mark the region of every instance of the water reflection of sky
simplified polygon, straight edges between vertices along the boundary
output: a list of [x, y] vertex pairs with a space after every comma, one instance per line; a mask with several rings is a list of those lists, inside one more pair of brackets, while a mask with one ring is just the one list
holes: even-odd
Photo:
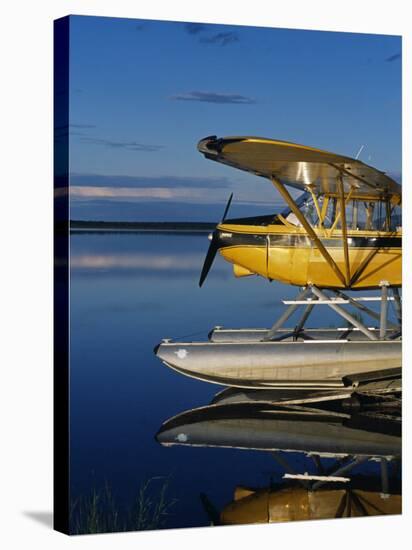
[[[185, 410], [208, 404], [218, 390], [218, 386], [183, 377], [163, 366], [153, 353], [153, 347], [164, 337], [205, 339], [209, 330], [217, 324], [229, 327], [269, 327], [283, 307], [279, 302], [281, 298], [292, 298], [297, 289], [258, 278], [233, 279], [230, 265], [218, 258], [204, 287], [198, 288], [198, 277], [208, 244], [206, 235], [124, 234], [72, 234], [71, 239], [70, 334], [71, 372], [71, 485], [74, 497], [89, 492], [91, 488], [109, 482], [117, 499], [126, 505], [144, 481], [155, 476], [170, 476], [169, 495], [177, 499], [167, 525], [171, 527], [196, 526], [209, 524], [198, 495], [206, 492], [220, 509], [231, 500], [236, 485], [265, 486], [282, 475], [281, 468], [268, 453], [245, 450], [173, 447], [163, 449], [154, 437], [162, 423], [168, 418]], [[321, 310], [323, 327], [333, 325], [337, 317], [325, 308]], [[303, 456], [295, 456], [295, 465], [305, 468]]]
[[199, 255], [186, 255], [179, 258], [174, 255], [169, 254], [149, 255], [136, 253], [138, 254], [90, 254], [80, 255], [72, 259], [71, 268], [75, 270], [87, 269], [85, 270], [114, 269], [124, 270], [122, 269], [151, 270], [158, 271], [174, 269], [187, 272], [189, 270], [198, 269], [199, 261]]

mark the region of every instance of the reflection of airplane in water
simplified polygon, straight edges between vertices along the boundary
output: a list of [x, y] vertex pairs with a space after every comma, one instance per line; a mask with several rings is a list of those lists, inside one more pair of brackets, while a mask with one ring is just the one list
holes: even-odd
[[401, 494], [386, 495], [383, 497], [381, 493], [353, 488], [340, 488], [330, 489], [320, 488], [316, 490], [296, 486], [276, 490], [269, 488], [255, 490], [239, 487], [235, 489], [234, 500], [222, 510], [218, 517], [214, 514], [212, 521], [216, 524], [225, 524], [268, 523], [316, 519], [322, 519], [397, 514], [401, 514]]
[[[355, 159], [305, 146], [277, 140], [254, 137], [221, 137], [211, 136], [199, 141], [198, 149], [206, 158], [269, 179], [287, 205], [286, 211], [272, 215], [226, 220], [232, 196], [229, 200], [222, 219], [210, 236], [210, 243], [199, 281], [201, 287], [218, 253], [232, 265], [236, 277], [255, 275], [293, 285], [303, 287], [294, 300], [283, 300], [288, 307], [270, 328], [227, 329], [216, 328], [210, 332], [208, 342], [175, 342], [165, 338], [155, 349], [155, 353], [164, 364], [182, 374], [210, 382], [243, 388], [343, 386], [342, 379], [357, 374], [370, 374], [373, 380], [378, 371], [401, 366], [401, 300], [400, 296], [402, 252], [401, 201], [401, 186], [384, 173]], [[345, 325], [334, 330], [322, 328], [307, 329], [307, 321], [315, 307], [329, 307], [344, 320]], [[304, 308], [294, 327], [285, 329], [285, 324], [299, 308]], [[372, 290], [379, 290], [379, 296], [354, 296], [346, 292]], [[390, 303], [394, 306], [396, 322], [391, 322], [387, 313]], [[296, 200], [290, 193], [291, 188], [304, 193]], [[380, 304], [380, 312], [368, 307], [374, 301]], [[374, 321], [364, 322], [363, 315]]]
[[401, 425], [399, 419], [380, 415], [377, 411], [351, 413], [317, 409], [305, 406], [253, 402], [244, 404], [211, 405], [184, 412], [168, 420], [161, 428], [156, 437], [162, 445], [180, 445], [214, 447], [225, 447], [266, 451], [286, 451], [339, 456], [356, 455], [368, 457], [381, 456], [392, 457], [401, 455], [401, 441], [400, 437]]
[[[206, 496], [202, 494], [202, 502], [212, 522], [216, 524], [258, 523], [310, 519], [389, 514], [401, 513], [400, 477], [401, 453], [400, 380], [384, 391], [369, 386], [368, 391], [322, 400], [321, 392], [316, 396], [313, 391], [283, 392], [257, 391], [249, 393], [244, 391], [228, 389], [215, 396], [210, 405], [186, 411], [166, 421], [156, 435], [157, 441], [164, 446], [176, 445], [257, 450], [269, 452], [281, 467], [283, 474], [281, 483], [258, 489], [239, 487], [235, 488], [233, 501], [219, 513]], [[304, 472], [298, 471], [294, 461], [297, 453], [304, 462]], [[331, 392], [323, 392], [326, 399]]]

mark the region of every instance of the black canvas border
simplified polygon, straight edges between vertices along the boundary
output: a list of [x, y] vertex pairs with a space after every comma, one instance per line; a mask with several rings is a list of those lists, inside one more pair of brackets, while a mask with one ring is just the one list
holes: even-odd
[[53, 427], [54, 443], [53, 448], [54, 458], [53, 497], [54, 519], [53, 523], [54, 529], [69, 534], [70, 506], [70, 491], [69, 487], [70, 471], [69, 416], [69, 192], [69, 73], [70, 17], [68, 16], [54, 21], [54, 58], [53, 62], [54, 74], [54, 297], [54, 318], [53, 322], [54, 338], [54, 349], [53, 353], [54, 369], [53, 385], [54, 395], [54, 418]]

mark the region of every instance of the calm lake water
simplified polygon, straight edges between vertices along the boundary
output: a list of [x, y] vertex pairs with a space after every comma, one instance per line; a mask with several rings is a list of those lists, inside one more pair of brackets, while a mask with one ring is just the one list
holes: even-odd
[[[223, 448], [185, 447], [181, 446], [163, 447], [156, 441], [155, 436], [163, 422], [180, 412], [209, 404], [221, 387], [185, 377], [165, 367], [153, 354], [153, 348], [163, 338], [204, 340], [212, 326], [241, 327], [269, 327], [284, 308], [280, 299], [294, 297], [298, 289], [257, 278], [234, 279], [229, 265], [218, 257], [202, 290], [198, 286], [198, 278], [208, 245], [207, 235], [126, 233], [72, 233], [71, 238], [71, 285], [70, 289], [71, 335], [71, 486], [73, 502], [109, 484], [120, 512], [130, 509], [140, 489], [151, 479], [146, 493], [155, 501], [167, 478], [166, 499], [174, 500], [163, 527], [205, 526], [211, 523], [199, 496], [205, 493], [218, 511], [232, 501], [235, 488], [239, 486], [267, 488], [281, 482], [285, 471], [269, 452]], [[357, 467], [378, 488], [380, 483], [378, 462]], [[300, 452], [289, 458], [297, 471], [304, 472], [311, 468], [311, 461]], [[334, 326], [337, 316], [325, 306], [321, 312], [323, 326]]]

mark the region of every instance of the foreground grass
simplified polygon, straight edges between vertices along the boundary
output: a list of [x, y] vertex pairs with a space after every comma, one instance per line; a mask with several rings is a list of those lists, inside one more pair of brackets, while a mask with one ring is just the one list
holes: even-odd
[[167, 498], [167, 492], [169, 484], [169, 478], [159, 477], [152, 477], [141, 485], [133, 503], [129, 510], [121, 510], [115, 502], [110, 486], [106, 483], [103, 489], [98, 490], [93, 489], [89, 495], [80, 497], [72, 502], [70, 517], [70, 534], [92, 534], [125, 531], [142, 530], [151, 530], [165, 527], [172, 507], [176, 503], [176, 499]]

